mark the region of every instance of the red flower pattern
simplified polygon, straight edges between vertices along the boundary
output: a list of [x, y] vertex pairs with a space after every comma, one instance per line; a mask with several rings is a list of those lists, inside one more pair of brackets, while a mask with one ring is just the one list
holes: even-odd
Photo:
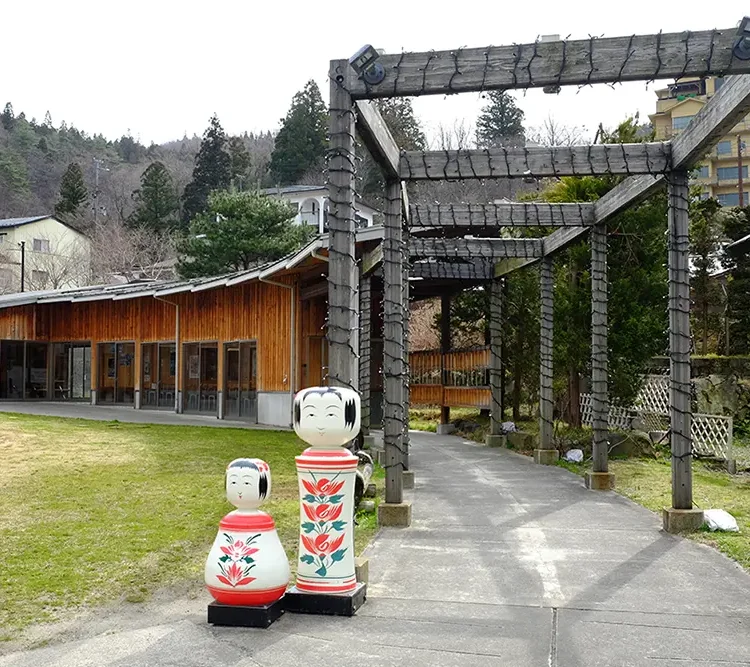
[[258, 552], [258, 549], [245, 544], [242, 540], [238, 540], [227, 546], [220, 547], [222, 552], [234, 560], [239, 560], [246, 556], [250, 556]]
[[314, 495], [321, 496], [328, 496], [335, 495], [340, 492], [344, 485], [345, 481], [333, 482], [326, 478], [320, 478], [315, 485], [306, 480], [302, 480], [303, 485], [308, 492]]
[[302, 506], [305, 513], [311, 521], [335, 521], [341, 516], [343, 509], [343, 504], [334, 505], [328, 504], [322, 504], [314, 506], [303, 503]]
[[305, 548], [311, 553], [321, 556], [330, 555], [340, 547], [345, 537], [342, 535], [337, 538], [332, 540], [330, 534], [325, 533], [317, 535], [314, 539], [304, 536], [301, 537]]
[[229, 586], [234, 587], [247, 585], [256, 579], [253, 577], [246, 576], [250, 568], [242, 568], [234, 561], [230, 566], [223, 568], [224, 575], [217, 575], [217, 579], [221, 582]]

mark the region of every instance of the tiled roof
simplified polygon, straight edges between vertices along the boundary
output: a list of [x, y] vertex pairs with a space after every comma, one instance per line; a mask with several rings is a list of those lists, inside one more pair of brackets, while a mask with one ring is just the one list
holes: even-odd
[[53, 216], [47, 215], [38, 216], [17, 218], [0, 219], [0, 228], [14, 227], [34, 222], [48, 218]]

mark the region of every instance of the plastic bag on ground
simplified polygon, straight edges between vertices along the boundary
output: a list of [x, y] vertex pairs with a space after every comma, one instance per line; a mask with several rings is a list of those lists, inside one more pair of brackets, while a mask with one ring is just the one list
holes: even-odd
[[583, 460], [583, 451], [580, 449], [571, 449], [566, 452], [564, 456], [565, 460], [570, 462], [581, 463]]
[[704, 522], [711, 531], [716, 531], [739, 532], [738, 524], [733, 516], [724, 510], [720, 509], [710, 509], [704, 511]]
[[501, 424], [501, 428], [504, 433], [507, 433], [516, 432], [516, 426], [514, 422], [508, 421], [509, 422], [504, 422]]

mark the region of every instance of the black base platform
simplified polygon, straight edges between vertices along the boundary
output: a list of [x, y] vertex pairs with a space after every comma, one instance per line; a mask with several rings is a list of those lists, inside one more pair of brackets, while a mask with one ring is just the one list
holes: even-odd
[[354, 591], [344, 594], [319, 594], [299, 592], [296, 587], [289, 588], [282, 600], [286, 612], [344, 616], [353, 616], [366, 600], [366, 593], [367, 587], [365, 583], [358, 583]]
[[269, 605], [255, 607], [220, 604], [214, 601], [208, 605], [208, 623], [216, 625], [243, 627], [267, 628], [283, 614], [285, 610], [284, 597]]

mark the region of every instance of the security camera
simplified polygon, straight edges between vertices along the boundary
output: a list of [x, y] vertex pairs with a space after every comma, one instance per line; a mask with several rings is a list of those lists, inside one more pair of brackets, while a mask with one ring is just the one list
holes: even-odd
[[373, 46], [368, 44], [363, 47], [349, 59], [349, 63], [361, 78], [369, 85], [376, 85], [381, 83], [385, 77], [385, 71], [381, 63], [377, 62], [382, 52], [377, 51]]
[[738, 36], [733, 47], [733, 55], [740, 60], [750, 60], [750, 17], [744, 17], [740, 23], [737, 32]]

